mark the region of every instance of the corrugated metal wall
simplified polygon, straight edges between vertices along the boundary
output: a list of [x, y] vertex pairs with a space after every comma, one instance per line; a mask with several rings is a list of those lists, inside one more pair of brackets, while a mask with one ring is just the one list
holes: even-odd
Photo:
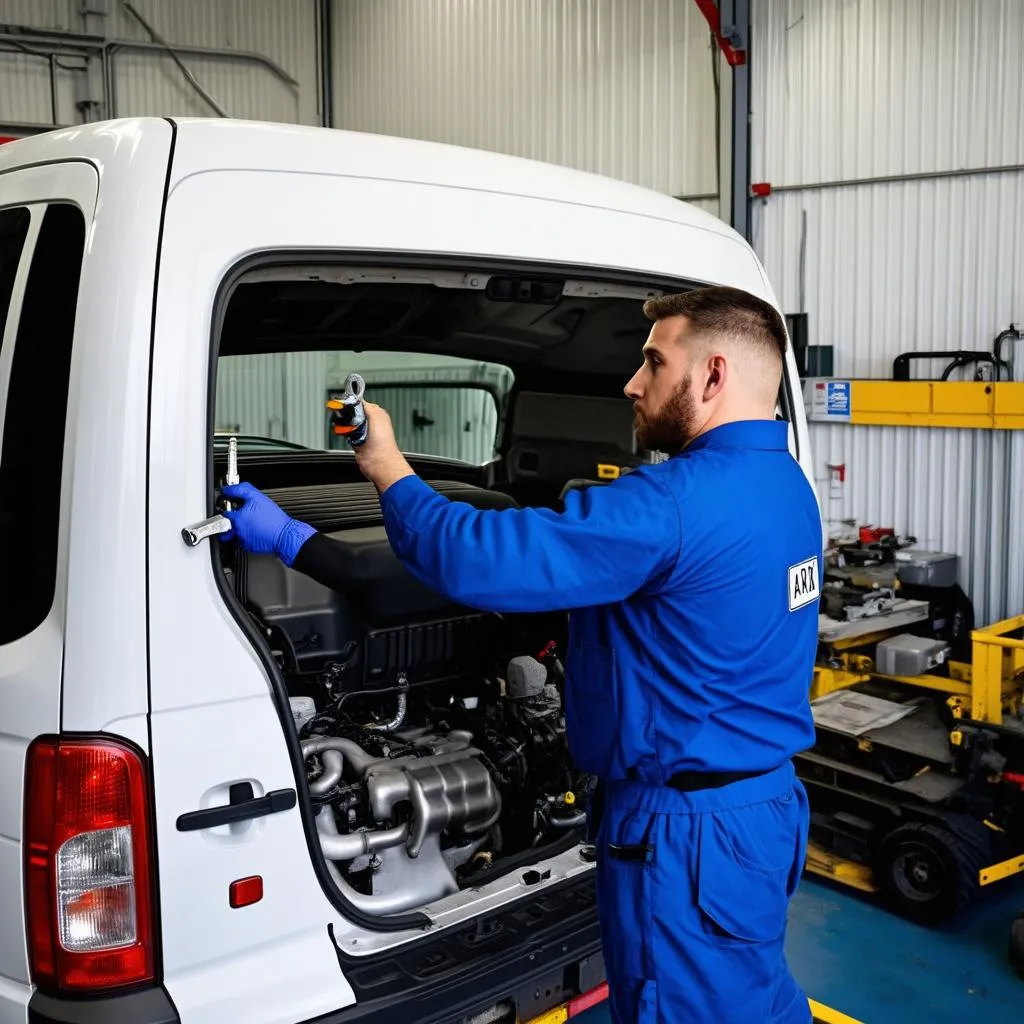
[[335, 0], [335, 114], [338, 127], [423, 138], [539, 159], [619, 178], [676, 195], [716, 195], [715, 101], [709, 28], [692, 0], [376, 0]]
[[[180, 58], [199, 84], [229, 116], [251, 119], [319, 124], [317, 26], [315, 0], [132, 0], [132, 6], [169, 45], [232, 51], [234, 55], [182, 53]], [[93, 58], [88, 87], [85, 59], [67, 51], [56, 60], [56, 121], [63, 124], [81, 123], [84, 114], [74, 105], [85, 95], [97, 101], [110, 100], [117, 115], [216, 116], [216, 111], [189, 82], [170, 56], [156, 49], [140, 53], [124, 50], [110, 52], [112, 96], [104, 96], [102, 61]], [[34, 55], [0, 52], [0, 124], [45, 124], [54, 121], [48, 53], [69, 41], [39, 39], [22, 42], [0, 39], [0, 50], [29, 49]], [[46, 30], [103, 35], [110, 40], [152, 43], [149, 33], [121, 2], [110, 0], [108, 16], [83, 15], [81, 0], [0, 0], [0, 23]], [[88, 107], [84, 119], [96, 120], [111, 113], [110, 108]], [[240, 58], [242, 52], [269, 58], [278, 70], [254, 59]]]
[[441, 388], [436, 386], [400, 387], [393, 384], [368, 385], [368, 397], [388, 410], [395, 432], [396, 440], [403, 451], [459, 459], [480, 465], [493, 457], [497, 438], [498, 412], [494, 397], [489, 391], [473, 387]]
[[[898, 533], [915, 537], [919, 548], [960, 554], [960, 584], [973, 600], [980, 625], [1024, 610], [1024, 437], [1019, 432], [881, 427], [851, 427], [840, 424], [812, 424], [810, 433], [818, 470], [816, 477], [823, 513], [832, 529], [840, 529], [843, 520], [895, 528]], [[845, 481], [833, 494], [827, 465], [844, 465]]]
[[278, 439], [316, 448], [324, 448], [326, 391], [328, 384], [328, 353], [300, 352], [224, 357], [218, 363], [215, 429]]
[[[784, 188], [754, 208], [754, 242], [786, 310], [808, 312], [810, 344], [834, 345], [836, 376], [889, 377], [894, 356], [907, 350], [990, 349], [995, 335], [1011, 323], [1024, 324], [1024, 169], [1004, 170], [1024, 162], [1024, 79], [1020, 57], [1024, 41], [1024, 5], [1017, 0], [762, 0], [753, 6], [753, 179]], [[921, 546], [944, 548], [962, 555], [961, 579], [983, 621], [1024, 610], [1024, 439], [1003, 433], [811, 424], [825, 515], [887, 525], [918, 538]], [[840, 499], [830, 498], [826, 464], [846, 463], [847, 480]], [[1024, 380], [1024, 346], [1018, 344], [1016, 377]], [[934, 374], [940, 365], [914, 364], [914, 375]], [[987, 169], [987, 173], [953, 176], [948, 173]]]
[[801, 300], [801, 228], [806, 215], [805, 298], [812, 344], [834, 344], [837, 375], [889, 376], [892, 359], [901, 351], [966, 347], [988, 348], [998, 331], [1024, 315], [1024, 168], [1011, 173], [872, 183], [877, 178], [1024, 165], [1024, 82], [1020, 54], [1024, 41], [1024, 5], [1017, 0], [858, 0], [825, 4], [814, 0], [765, 0], [754, 5], [753, 116], [753, 179], [787, 189], [754, 206], [754, 241], [786, 310], [797, 311]]

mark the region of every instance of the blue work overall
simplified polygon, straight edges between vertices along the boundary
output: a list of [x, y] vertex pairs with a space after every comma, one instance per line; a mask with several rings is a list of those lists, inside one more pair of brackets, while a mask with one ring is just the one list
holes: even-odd
[[787, 908], [805, 863], [808, 805], [790, 758], [815, 742], [808, 695], [816, 649], [822, 549], [821, 519], [813, 491], [788, 449], [788, 424], [777, 421], [742, 421], [714, 427], [664, 463], [642, 466], [606, 485], [568, 493], [563, 514], [544, 509], [482, 510], [442, 497], [416, 476], [405, 477], [383, 492], [382, 503], [389, 539], [410, 572], [427, 585], [470, 607], [501, 612], [570, 610], [566, 690], [567, 739], [576, 766], [600, 778], [604, 809], [596, 828], [598, 899], [613, 1021], [620, 1024], [807, 1024], [812, 1019], [806, 997], [791, 975], [784, 954]]

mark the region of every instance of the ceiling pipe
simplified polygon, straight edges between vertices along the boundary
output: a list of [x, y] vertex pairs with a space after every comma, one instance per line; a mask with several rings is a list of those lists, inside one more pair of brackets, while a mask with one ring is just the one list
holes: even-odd
[[[21, 26], [0, 24], [0, 40], [12, 43], [20, 43], [45, 47], [59, 46], [60, 49], [79, 54], [98, 53], [109, 53], [113, 51], [166, 54], [166, 47], [159, 43], [129, 40], [108, 40], [101, 36], [55, 30], [28, 28]], [[261, 65], [286, 84], [297, 89], [300, 83], [272, 59], [263, 54], [253, 51], [203, 47], [185, 44], [175, 44], [174, 48], [178, 54], [214, 58]]]
[[183, 62], [176, 51], [143, 17], [129, 0], [121, 0], [121, 6], [126, 11], [137, 21], [150, 36], [153, 41], [163, 47], [182, 73], [188, 83], [220, 117], [225, 118], [229, 116], [227, 112], [201, 84], [190, 69]]

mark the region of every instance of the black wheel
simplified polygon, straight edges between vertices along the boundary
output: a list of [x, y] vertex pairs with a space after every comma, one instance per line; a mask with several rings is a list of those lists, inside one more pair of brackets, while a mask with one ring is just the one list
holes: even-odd
[[952, 830], [935, 824], [914, 822], [900, 826], [884, 838], [880, 848], [877, 876], [888, 901], [902, 916], [924, 925], [935, 925], [960, 913], [972, 903], [979, 889], [978, 873], [987, 863], [987, 841], [985, 837]]
[[1009, 960], [1013, 969], [1020, 977], [1024, 978], [1024, 911], [1017, 916], [1011, 926], [1009, 940]]

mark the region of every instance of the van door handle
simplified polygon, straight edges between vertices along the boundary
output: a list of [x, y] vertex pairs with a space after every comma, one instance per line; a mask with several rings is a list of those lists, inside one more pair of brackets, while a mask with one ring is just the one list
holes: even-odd
[[284, 789], [272, 791], [259, 798], [254, 798], [251, 783], [236, 783], [229, 788], [229, 804], [184, 813], [177, 818], [176, 826], [179, 831], [189, 831], [205, 829], [248, 820], [291, 809], [296, 805], [297, 797], [295, 789]]

